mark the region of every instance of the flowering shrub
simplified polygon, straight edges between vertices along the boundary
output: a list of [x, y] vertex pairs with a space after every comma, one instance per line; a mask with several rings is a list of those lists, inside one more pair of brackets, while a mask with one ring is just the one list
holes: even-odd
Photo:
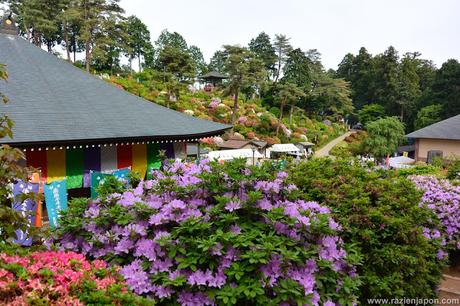
[[212, 98], [212, 99], [208, 106], [210, 109], [214, 109], [218, 107], [217, 106], [221, 103], [221, 100], [218, 98]]
[[241, 116], [242, 117], [239, 117], [237, 122], [239, 123], [237, 124], [242, 124], [244, 125], [248, 120], [246, 116]]
[[277, 305], [311, 304], [316, 305], [352, 305], [355, 301], [359, 279], [356, 274], [354, 264], [360, 260], [337, 235], [341, 228], [331, 216], [329, 209], [314, 202], [299, 200], [297, 187], [284, 181], [288, 175], [283, 172], [276, 173], [270, 166], [247, 168], [243, 160], [222, 165], [215, 163], [185, 164], [178, 162], [165, 166], [165, 170], [155, 172], [152, 180], [142, 182], [132, 190], [112, 194], [89, 204], [85, 201], [79, 200], [69, 205], [70, 209], [61, 220], [61, 244], [63, 248], [82, 252], [88, 256], [103, 259], [121, 266], [120, 272], [128, 284], [137, 294], [146, 295], [164, 303], [177, 302], [182, 305], [244, 304]]
[[60, 252], [48, 251], [46, 252], [34, 252], [26, 256], [8, 255], [4, 253], [0, 255], [0, 303], [11, 305], [82, 305], [90, 303], [117, 305], [148, 305], [148, 301], [134, 295], [128, 291], [125, 284], [120, 280], [120, 276], [107, 268], [106, 262], [99, 260], [88, 262], [83, 255], [70, 252]]
[[445, 263], [439, 253], [441, 246], [441, 238], [429, 239], [424, 234], [424, 228], [434, 229], [440, 226], [439, 222], [432, 211], [419, 206], [421, 193], [415, 189], [412, 182], [389, 171], [375, 171], [362, 167], [354, 160], [341, 160], [335, 161], [326, 158], [312, 160], [292, 165], [289, 169], [290, 181], [300, 187], [306, 199], [317, 201], [331, 208], [332, 214], [343, 227], [341, 236], [346, 243], [353, 243], [356, 251], [363, 256], [363, 261], [357, 271], [361, 278], [360, 301], [364, 306], [369, 298], [385, 298], [390, 296], [396, 298], [433, 298], [437, 296], [437, 290]]
[[[412, 176], [411, 179], [419, 189], [421, 189], [424, 193], [420, 205], [429, 209], [435, 212], [441, 222], [441, 229], [436, 228], [432, 229], [425, 228], [424, 233], [428, 238], [440, 238], [442, 233], [443, 243], [450, 249], [460, 249], [460, 186], [454, 186], [447, 180], [439, 179], [434, 176]], [[442, 251], [440, 251], [440, 257], [446, 254]]]

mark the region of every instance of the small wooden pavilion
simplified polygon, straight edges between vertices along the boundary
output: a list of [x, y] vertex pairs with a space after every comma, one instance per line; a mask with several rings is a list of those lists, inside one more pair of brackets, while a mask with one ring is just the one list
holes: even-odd
[[216, 71], [212, 71], [208, 73], [207, 73], [199, 78], [205, 83], [205, 90], [211, 90], [218, 86], [220, 84], [221, 84], [224, 79], [228, 79], [226, 78], [228, 77]]

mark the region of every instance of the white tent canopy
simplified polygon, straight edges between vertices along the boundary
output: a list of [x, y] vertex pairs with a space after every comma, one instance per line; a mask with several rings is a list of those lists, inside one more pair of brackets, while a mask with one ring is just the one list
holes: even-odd
[[251, 149], [237, 149], [233, 150], [228, 150], [212, 151], [208, 153], [208, 158], [212, 160], [230, 160], [238, 158], [262, 158], [263, 156], [257, 151], [253, 152], [253, 150]]
[[405, 168], [410, 167], [411, 164], [415, 163], [415, 160], [407, 157], [401, 156], [397, 156], [399, 157], [394, 157], [390, 158], [389, 163], [390, 167], [395, 168]]
[[300, 150], [298, 147], [291, 143], [287, 144], [275, 144], [271, 147], [268, 149], [272, 152], [284, 153], [293, 152], [300, 152]]

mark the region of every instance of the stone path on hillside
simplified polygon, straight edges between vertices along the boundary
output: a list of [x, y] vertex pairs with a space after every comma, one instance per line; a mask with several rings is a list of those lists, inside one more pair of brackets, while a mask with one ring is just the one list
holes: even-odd
[[347, 137], [356, 132], [354, 131], [350, 131], [334, 139], [328, 143], [323, 147], [315, 152], [314, 155], [316, 157], [322, 157], [329, 156], [329, 153], [332, 148], [342, 141]]

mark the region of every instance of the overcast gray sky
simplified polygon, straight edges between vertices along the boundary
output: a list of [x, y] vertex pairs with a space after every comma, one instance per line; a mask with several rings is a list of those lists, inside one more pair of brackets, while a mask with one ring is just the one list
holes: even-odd
[[460, 0], [454, 0], [121, 0], [121, 4], [128, 14], [138, 16], [148, 26], [154, 42], [163, 29], [177, 32], [183, 35], [189, 44], [197, 45], [203, 51], [206, 61], [224, 44], [238, 44], [245, 45], [260, 32], [264, 31], [272, 37], [278, 33], [285, 34], [291, 38], [292, 45], [304, 49], [318, 49], [322, 56], [322, 61], [326, 68], [335, 68], [347, 52], [356, 54], [361, 46], [365, 46], [372, 54], [381, 53], [390, 45], [394, 46], [401, 56], [404, 52], [420, 51], [423, 57], [433, 60], [438, 67], [449, 58], [460, 59]]

